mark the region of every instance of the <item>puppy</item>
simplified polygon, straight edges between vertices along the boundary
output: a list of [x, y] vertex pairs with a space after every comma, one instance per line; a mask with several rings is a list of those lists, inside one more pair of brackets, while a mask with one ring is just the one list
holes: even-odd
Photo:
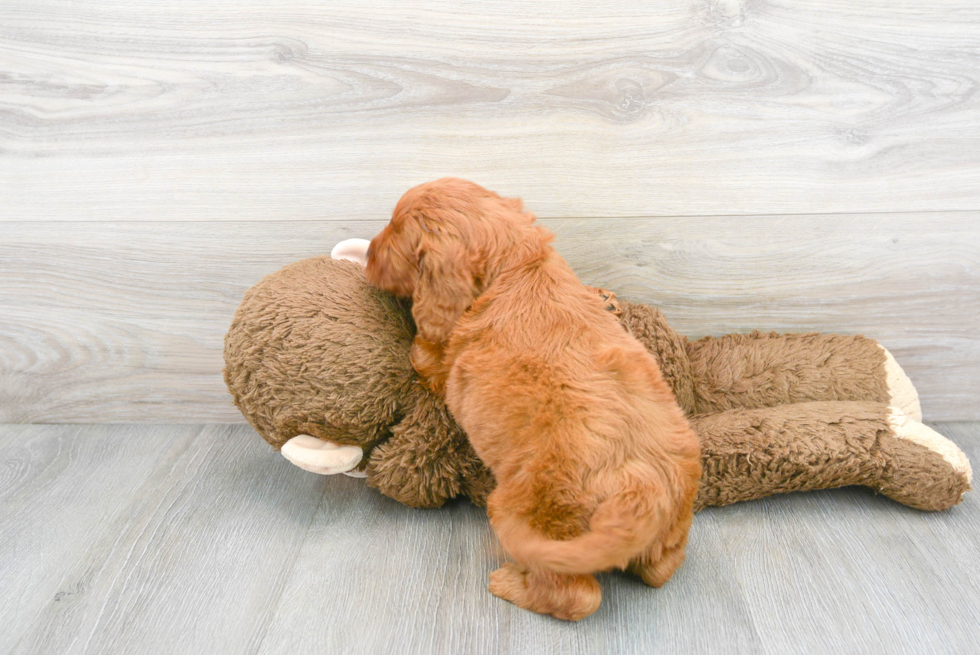
[[417, 335], [411, 351], [412, 362], [429, 389], [444, 396], [448, 407], [498, 482], [488, 501], [488, 515], [504, 549], [516, 560], [491, 573], [489, 591], [526, 609], [576, 621], [597, 610], [602, 592], [592, 572], [626, 567], [652, 586], [662, 586], [682, 562], [700, 473], [699, 444], [650, 353], [620, 326], [596, 291], [585, 288], [550, 244], [554, 235], [537, 225], [518, 199], [503, 198], [469, 181], [446, 178], [410, 189], [397, 204], [391, 222], [370, 244], [366, 275], [378, 287], [412, 299]]

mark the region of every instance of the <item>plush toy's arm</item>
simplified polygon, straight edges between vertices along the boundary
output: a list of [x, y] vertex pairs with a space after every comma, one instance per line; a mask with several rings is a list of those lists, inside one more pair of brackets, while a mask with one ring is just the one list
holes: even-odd
[[707, 413], [739, 408], [756, 408], [811, 401], [873, 401], [895, 406], [917, 421], [922, 419], [917, 393], [911, 382], [888, 351], [875, 341], [859, 336], [812, 334], [786, 334], [754, 332], [750, 334], [734, 334], [716, 338], [709, 337], [686, 344], [695, 396], [694, 413]]
[[894, 408], [875, 402], [841, 401], [799, 403], [770, 408], [737, 409], [691, 418], [691, 423], [701, 440], [703, 472], [696, 508], [734, 503], [780, 493], [855, 485], [867, 486], [903, 504], [923, 510], [943, 510], [959, 502], [970, 486], [972, 474], [968, 459], [955, 444]]
[[391, 439], [373, 449], [367, 465], [368, 484], [388, 496], [411, 507], [437, 507], [467, 490], [463, 479], [473, 471], [475, 456], [465, 434], [453, 419], [442, 401], [420, 388], [417, 400], [402, 420], [393, 427]]

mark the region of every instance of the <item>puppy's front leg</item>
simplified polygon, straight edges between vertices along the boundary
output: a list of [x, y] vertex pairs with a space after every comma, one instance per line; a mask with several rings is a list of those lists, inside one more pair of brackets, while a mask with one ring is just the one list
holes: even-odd
[[623, 312], [615, 293], [604, 289], [585, 285], [586, 290], [595, 295], [603, 302], [605, 309], [617, 317], [621, 316]]
[[416, 336], [410, 351], [410, 361], [420, 377], [422, 385], [430, 392], [442, 398], [445, 398], [445, 390], [449, 369], [445, 361], [444, 344], [432, 342]]

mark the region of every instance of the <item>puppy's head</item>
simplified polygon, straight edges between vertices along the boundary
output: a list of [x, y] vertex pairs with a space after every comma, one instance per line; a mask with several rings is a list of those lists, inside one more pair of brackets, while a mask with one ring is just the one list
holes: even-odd
[[402, 297], [413, 297], [424, 263], [423, 246], [423, 233], [420, 222], [411, 219], [397, 210], [392, 220], [370, 243], [367, 252], [366, 277], [373, 285]]
[[480, 293], [488, 269], [507, 245], [515, 240], [514, 231], [532, 224], [534, 216], [523, 212], [521, 200], [504, 198], [471, 182], [454, 178], [445, 178], [409, 189], [399, 200], [390, 223], [371, 241], [365, 274], [370, 282], [397, 295], [413, 297], [413, 313], [420, 336], [436, 343], [447, 339], [454, 323]]

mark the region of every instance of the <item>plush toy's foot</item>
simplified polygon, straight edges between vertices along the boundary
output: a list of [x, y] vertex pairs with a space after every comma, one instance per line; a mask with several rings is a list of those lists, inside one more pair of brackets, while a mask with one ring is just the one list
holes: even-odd
[[559, 619], [577, 621], [595, 612], [601, 604], [601, 588], [593, 575], [565, 575], [535, 572], [511, 561], [490, 574], [489, 590], [496, 596], [508, 601], [524, 609], [543, 614], [549, 614]]
[[357, 263], [363, 267], [367, 265], [367, 253], [370, 241], [358, 238], [352, 238], [340, 242], [331, 250], [331, 258], [337, 260], [347, 260]]
[[[295, 465], [307, 471], [324, 475], [329, 475], [352, 472], [358, 465], [363, 457], [363, 449], [357, 446], [340, 445], [308, 435], [298, 435], [285, 443], [281, 449], [282, 455]], [[354, 478], [367, 476], [354, 474]]]
[[922, 421], [922, 413], [918, 393], [911, 381], [889, 351], [879, 344], [886, 356], [885, 371], [888, 390], [891, 398], [889, 404], [897, 408], [907, 416], [916, 421]]
[[[879, 436], [878, 446], [891, 458], [891, 466], [885, 470], [879, 491], [900, 502], [925, 510], [944, 509], [960, 501], [963, 493], [972, 487], [972, 468], [966, 455], [952, 442], [927, 426], [909, 417], [897, 408], [892, 408], [887, 420], [895, 436], [892, 441]], [[952, 469], [952, 475], [942, 475], [947, 466]]]

